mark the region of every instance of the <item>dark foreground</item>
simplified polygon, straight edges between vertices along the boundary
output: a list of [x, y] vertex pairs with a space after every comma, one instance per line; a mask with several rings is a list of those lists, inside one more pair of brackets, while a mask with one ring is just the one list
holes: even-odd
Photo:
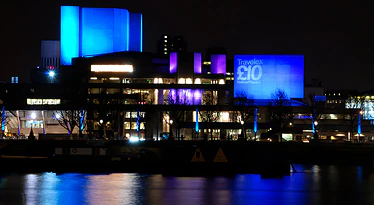
[[373, 158], [374, 146], [359, 144], [325, 144], [315, 143], [311, 144], [291, 143], [269, 143], [255, 142], [191, 141], [130, 142], [126, 141], [70, 141], [1, 141], [0, 148], [0, 154], [1, 172], [51, 172], [60, 173], [73, 172], [106, 173], [120, 172], [125, 173], [138, 173], [161, 174], [165, 176], [198, 176], [221, 175], [228, 176], [245, 173], [256, 173], [271, 177], [282, 177], [290, 174], [290, 165], [297, 164], [357, 165], [372, 169], [373, 165]]

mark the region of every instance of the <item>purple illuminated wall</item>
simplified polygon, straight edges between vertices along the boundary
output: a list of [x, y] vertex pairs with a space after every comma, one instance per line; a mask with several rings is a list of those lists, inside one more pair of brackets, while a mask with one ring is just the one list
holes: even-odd
[[171, 52], [170, 55], [170, 66], [169, 64], [170, 73], [176, 73], [177, 71], [177, 59], [178, 57], [176, 52]]
[[226, 55], [222, 54], [217, 54], [215, 55], [211, 55], [211, 74], [226, 74]]
[[200, 105], [202, 100], [202, 90], [195, 89], [197, 90], [191, 89], [171, 89], [169, 93], [170, 98], [174, 100], [176, 100], [178, 95], [178, 101], [182, 104], [187, 103], [185, 104], [192, 105]]
[[202, 72], [202, 68], [201, 70], [202, 64], [202, 54], [200, 53], [194, 53], [194, 73], [197, 74], [201, 74]]

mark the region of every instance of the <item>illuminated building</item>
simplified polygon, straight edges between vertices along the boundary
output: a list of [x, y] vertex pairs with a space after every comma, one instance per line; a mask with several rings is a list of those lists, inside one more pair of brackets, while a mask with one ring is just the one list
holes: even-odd
[[90, 56], [108, 53], [124, 51], [142, 51], [143, 32], [142, 27], [142, 14], [132, 13], [125, 9], [109, 8], [90, 8], [75, 6], [61, 6], [61, 29], [60, 33], [61, 51], [61, 65], [71, 65], [72, 58], [84, 56]]

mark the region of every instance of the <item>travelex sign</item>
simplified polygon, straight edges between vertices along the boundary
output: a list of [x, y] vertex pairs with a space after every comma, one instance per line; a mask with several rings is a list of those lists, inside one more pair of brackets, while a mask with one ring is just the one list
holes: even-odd
[[234, 94], [237, 95], [243, 92], [249, 99], [271, 99], [271, 95], [278, 89], [285, 91], [289, 98], [304, 98], [304, 57], [301, 55], [235, 55], [234, 60], [234, 71], [235, 75], [234, 86]]

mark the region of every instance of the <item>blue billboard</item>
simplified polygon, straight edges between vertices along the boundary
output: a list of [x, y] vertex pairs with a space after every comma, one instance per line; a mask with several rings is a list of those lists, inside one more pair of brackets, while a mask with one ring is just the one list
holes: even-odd
[[249, 99], [271, 99], [271, 95], [277, 90], [283, 90], [287, 94], [289, 98], [304, 98], [304, 56], [300, 55], [235, 55], [234, 60], [234, 94], [235, 96], [243, 92]]

